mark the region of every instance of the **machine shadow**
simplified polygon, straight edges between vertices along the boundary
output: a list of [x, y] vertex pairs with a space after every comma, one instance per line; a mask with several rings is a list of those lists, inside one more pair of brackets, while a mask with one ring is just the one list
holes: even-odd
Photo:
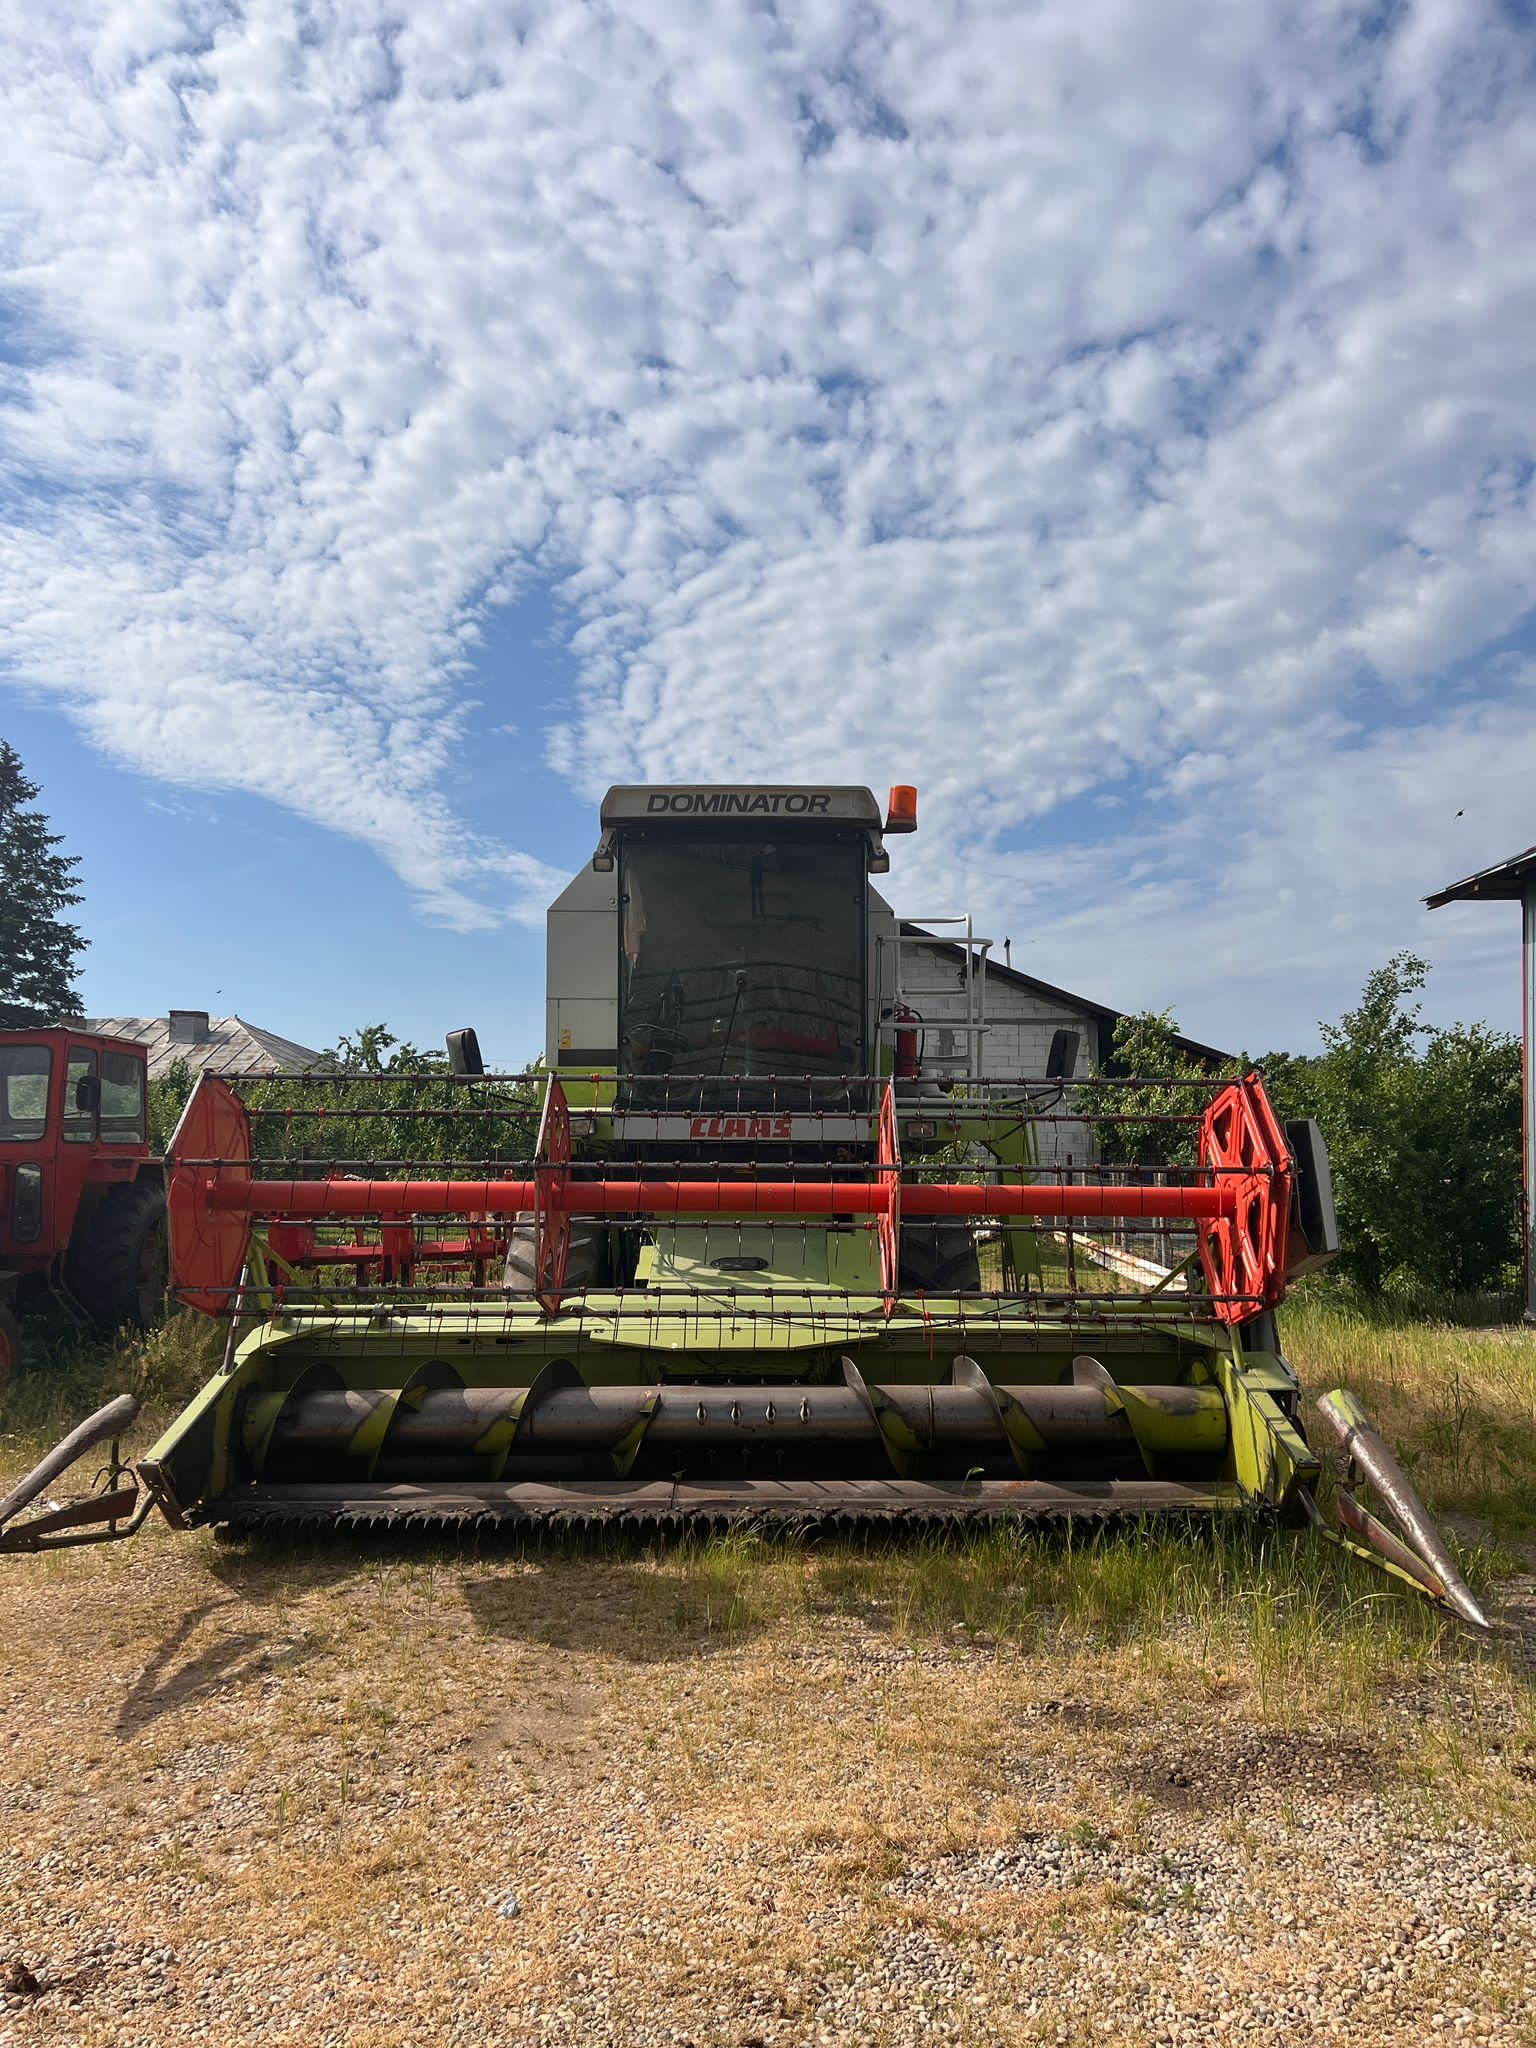
[[308, 1594], [349, 1581], [373, 1563], [356, 1542], [318, 1541], [313, 1532], [277, 1532], [257, 1542], [217, 1532], [207, 1570], [219, 1591], [184, 1613], [156, 1645], [119, 1707], [113, 1730], [118, 1741], [128, 1741], [166, 1713], [297, 1667], [314, 1653], [302, 1632], [270, 1619], [269, 1612]]
[[393, 1574], [429, 1573], [461, 1592], [474, 1630], [488, 1637], [596, 1654], [638, 1664], [660, 1663], [734, 1647], [772, 1623], [778, 1613], [760, 1566], [768, 1546], [646, 1528], [553, 1531], [492, 1526], [461, 1531], [427, 1526], [362, 1531], [322, 1526], [222, 1534], [210, 1568], [234, 1599], [255, 1607], [359, 1580], [388, 1581]]
[[303, 1644], [277, 1642], [266, 1630], [246, 1628], [218, 1629], [216, 1617], [240, 1618], [245, 1603], [232, 1595], [207, 1599], [186, 1613], [154, 1647], [148, 1660], [121, 1703], [112, 1731], [119, 1742], [128, 1742], [165, 1714], [202, 1701], [219, 1692], [255, 1682], [274, 1672], [305, 1661]]

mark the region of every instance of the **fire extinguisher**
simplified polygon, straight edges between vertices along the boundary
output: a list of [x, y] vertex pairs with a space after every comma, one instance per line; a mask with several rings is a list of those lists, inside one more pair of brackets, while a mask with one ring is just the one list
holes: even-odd
[[913, 1081], [919, 1078], [920, 1052], [919, 1026], [923, 1023], [920, 1014], [908, 1004], [899, 1001], [893, 1006], [892, 1017], [896, 1027], [894, 1034], [894, 1078], [898, 1081]]

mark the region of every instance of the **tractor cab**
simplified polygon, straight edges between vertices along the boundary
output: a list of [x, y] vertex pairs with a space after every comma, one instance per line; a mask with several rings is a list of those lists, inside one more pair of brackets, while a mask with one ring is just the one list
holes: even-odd
[[605, 841], [617, 854], [618, 934], [618, 1066], [623, 1075], [745, 1079], [757, 1075], [863, 1075], [867, 1070], [866, 976], [867, 870], [880, 818], [867, 791], [614, 790], [603, 810]]
[[135, 1043], [65, 1027], [0, 1032], [0, 1378], [9, 1368], [18, 1347], [16, 1313], [30, 1295], [52, 1291], [102, 1331], [149, 1320], [164, 1289], [164, 1197], [162, 1168], [149, 1154], [146, 1051]]

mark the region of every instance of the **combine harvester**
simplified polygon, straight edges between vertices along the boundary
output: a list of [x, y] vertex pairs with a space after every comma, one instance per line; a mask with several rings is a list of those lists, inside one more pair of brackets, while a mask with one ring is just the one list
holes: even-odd
[[[223, 1367], [132, 1473], [113, 1458], [104, 1493], [16, 1521], [71, 1460], [127, 1425], [131, 1402], [101, 1411], [0, 1504], [0, 1548], [36, 1549], [128, 1535], [156, 1505], [174, 1525], [653, 1522], [662, 1526], [1240, 1514], [1322, 1523], [1319, 1459], [1302, 1435], [1297, 1379], [1279, 1350], [1274, 1314], [1288, 1282], [1337, 1250], [1325, 1154], [1313, 1125], [1280, 1126], [1257, 1076], [1186, 1084], [1188, 1109], [1166, 1118], [1178, 1167], [1101, 1166], [1097, 1133], [1148, 1117], [1122, 1082], [1078, 1078], [1068, 1032], [1037, 1079], [985, 1079], [985, 941], [957, 946], [961, 1055], [930, 1063], [909, 977], [915, 940], [869, 882], [889, 868], [886, 836], [916, 828], [915, 791], [895, 789], [886, 820], [866, 788], [617, 787], [603, 802], [598, 850], [550, 909], [547, 1070], [488, 1077], [471, 1032], [452, 1035], [449, 1076], [286, 1075], [198, 1083], [167, 1154], [174, 1294], [231, 1326]], [[1331, 1395], [1321, 1412], [1389, 1504], [1400, 1538], [1338, 1487], [1339, 1540], [1481, 1624], [1476, 1605], [1397, 1464], [1347, 1395]]]

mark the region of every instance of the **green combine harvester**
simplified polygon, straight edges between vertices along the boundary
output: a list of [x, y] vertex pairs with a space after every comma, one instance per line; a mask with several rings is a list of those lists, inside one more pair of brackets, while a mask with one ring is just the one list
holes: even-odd
[[[1156, 1166], [1103, 1164], [1105, 1134], [1149, 1119], [1133, 1083], [1092, 1078], [1072, 1032], [1056, 1030], [1037, 1078], [988, 1073], [984, 942], [953, 947], [955, 991], [919, 1013], [910, 972], [934, 936], [900, 922], [870, 881], [890, 868], [887, 837], [916, 827], [915, 791], [894, 789], [886, 817], [865, 788], [666, 786], [611, 789], [595, 855], [550, 908], [547, 1061], [530, 1075], [486, 1075], [471, 1031], [450, 1035], [450, 1073], [403, 1077], [328, 1073], [200, 1080], [166, 1155], [174, 1295], [230, 1325], [223, 1368], [132, 1471], [113, 1457], [104, 1492], [35, 1508], [65, 1466], [127, 1425], [131, 1402], [103, 1409], [0, 1503], [0, 1548], [39, 1549], [129, 1535], [156, 1506], [173, 1524], [826, 1524], [1236, 1514], [1323, 1523], [1318, 1456], [1308, 1443], [1274, 1317], [1288, 1282], [1337, 1250], [1325, 1152], [1314, 1125], [1280, 1125], [1257, 1077], [1179, 1083]], [[1403, 1533], [1394, 1534], [1341, 1486], [1324, 1494], [1343, 1526], [1326, 1532], [1481, 1624], [1481, 1615], [1398, 1465], [1347, 1395], [1318, 1404], [1352, 1461], [1374, 1481]]]

